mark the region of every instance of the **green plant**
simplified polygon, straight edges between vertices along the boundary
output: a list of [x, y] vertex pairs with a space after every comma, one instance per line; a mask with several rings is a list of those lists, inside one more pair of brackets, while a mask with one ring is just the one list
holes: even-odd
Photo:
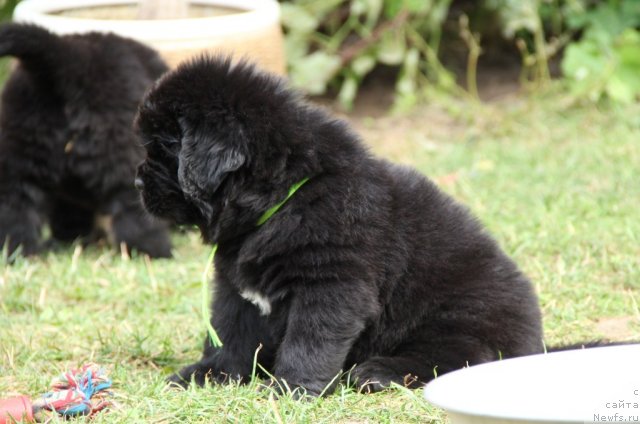
[[595, 8], [584, 13], [573, 15], [568, 22], [570, 26], [584, 31], [580, 41], [570, 44], [567, 48], [562, 63], [562, 70], [567, 79], [568, 86], [573, 95], [581, 98], [585, 97], [593, 101], [598, 100], [604, 96], [616, 101], [628, 103], [636, 99], [640, 94], [640, 33], [637, 29], [640, 25], [640, 2], [633, 0], [611, 0], [600, 4]]
[[[323, 94], [331, 87], [344, 107], [351, 107], [362, 81], [374, 68], [384, 65], [398, 68], [395, 107], [401, 110], [408, 110], [423, 97], [428, 87], [444, 88], [451, 92], [457, 89], [453, 76], [440, 62], [438, 53], [442, 34], [448, 15], [452, 0], [283, 0], [283, 22], [287, 32], [286, 44], [293, 84], [312, 94]], [[604, 0], [598, 3], [588, 0], [484, 0], [477, 5], [497, 17], [504, 36], [514, 40], [522, 59], [521, 83], [534, 82], [538, 85], [547, 85], [551, 78], [549, 62], [564, 52], [561, 65], [570, 93], [576, 98], [586, 97], [595, 100], [605, 96], [617, 101], [630, 102], [640, 94], [640, 0]], [[485, 39], [482, 30], [476, 31], [472, 16], [469, 21], [464, 13], [459, 21], [459, 34], [469, 50], [467, 61], [467, 86], [472, 97], [479, 98], [475, 83], [479, 56], [482, 52], [481, 39]]]
[[471, 31], [469, 27], [469, 20], [467, 14], [462, 14], [459, 20], [460, 35], [463, 40], [469, 49], [469, 53], [467, 59], [467, 90], [474, 100], [479, 100], [479, 94], [477, 86], [477, 73], [478, 61], [482, 51], [480, 37], [480, 35]]
[[337, 88], [340, 103], [348, 109], [352, 104], [362, 81], [377, 65], [388, 65], [400, 68], [396, 85], [396, 106], [403, 109], [411, 107], [418, 99], [422, 90], [432, 84], [447, 88], [455, 87], [453, 76], [439, 63], [438, 55], [442, 26], [452, 0], [291, 0], [282, 4], [283, 23], [287, 32], [286, 48], [290, 66], [290, 73], [293, 84], [312, 94], [322, 94], [331, 86]]
[[521, 82], [532, 80], [544, 84], [548, 82], [550, 78], [548, 63], [550, 58], [556, 51], [549, 46], [546, 38], [544, 24], [541, 11], [544, 0], [485, 0], [486, 7], [497, 11], [502, 23], [502, 29], [505, 36], [514, 39], [522, 57], [523, 70], [521, 76]]

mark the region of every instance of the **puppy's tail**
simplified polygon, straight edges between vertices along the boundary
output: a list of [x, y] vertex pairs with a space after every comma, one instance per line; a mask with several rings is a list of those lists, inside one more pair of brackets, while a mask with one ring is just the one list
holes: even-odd
[[0, 57], [5, 56], [12, 56], [18, 59], [23, 67], [32, 72], [43, 75], [52, 70], [58, 68], [60, 61], [65, 59], [60, 56], [61, 52], [68, 50], [64, 44], [63, 40], [58, 36], [41, 27], [31, 24], [5, 23], [0, 26]]

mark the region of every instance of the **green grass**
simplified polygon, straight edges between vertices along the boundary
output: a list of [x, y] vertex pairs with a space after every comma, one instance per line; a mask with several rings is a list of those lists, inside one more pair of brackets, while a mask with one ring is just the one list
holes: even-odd
[[[470, 206], [535, 283], [543, 310], [548, 344], [580, 341], [604, 336], [597, 325], [599, 320], [632, 317], [628, 335], [639, 329], [640, 275], [640, 107], [636, 105], [617, 108], [575, 107], [565, 110], [558, 95], [546, 100], [517, 101], [480, 108], [467, 104], [455, 105], [448, 112], [432, 107], [398, 118], [365, 120], [363, 125], [383, 138], [397, 138], [396, 123], [403, 122], [407, 143], [398, 147], [398, 157], [404, 157], [428, 175], [441, 182], [444, 189]], [[45, 392], [51, 377], [63, 369], [90, 360], [107, 366], [112, 374], [117, 408], [99, 415], [94, 422], [123, 423], [148, 422], [239, 422], [378, 423], [443, 422], [444, 414], [424, 402], [420, 391], [395, 390], [375, 395], [362, 395], [342, 387], [330, 397], [314, 401], [275, 400], [257, 391], [255, 385], [214, 387], [184, 391], [167, 389], [162, 378], [177, 368], [198, 358], [204, 333], [199, 316], [200, 295], [199, 280], [210, 249], [201, 245], [196, 234], [176, 235], [175, 259], [149, 262], [138, 256], [128, 261], [107, 249], [70, 247], [37, 259], [20, 259], [12, 266], [0, 269], [0, 398], [17, 393], [35, 395]], [[436, 113], [447, 118], [445, 128], [434, 129], [430, 119]]]

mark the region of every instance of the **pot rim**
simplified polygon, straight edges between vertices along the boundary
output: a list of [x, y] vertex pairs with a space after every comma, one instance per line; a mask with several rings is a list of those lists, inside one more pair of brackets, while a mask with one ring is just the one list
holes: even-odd
[[62, 16], [50, 14], [64, 10], [116, 5], [136, 4], [136, 0], [22, 0], [15, 8], [13, 17], [16, 22], [32, 23], [45, 27], [59, 34], [82, 33], [95, 31], [104, 32], [112, 32], [142, 41], [177, 40], [184, 40], [208, 37], [225, 37], [233, 34], [262, 31], [268, 27], [279, 25], [280, 13], [279, 4], [274, 0], [189, 0], [192, 4], [228, 7], [244, 10], [238, 13], [220, 16], [179, 19], [142, 20], [96, 19]]

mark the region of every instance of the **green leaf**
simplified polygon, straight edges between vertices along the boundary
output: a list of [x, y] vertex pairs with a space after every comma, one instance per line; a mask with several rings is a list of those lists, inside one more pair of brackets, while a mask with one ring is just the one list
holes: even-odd
[[621, 62], [626, 66], [630, 66], [636, 68], [636, 70], [640, 70], [640, 33], [636, 30], [629, 28], [622, 33], [620, 37], [616, 41], [614, 49], [618, 54]]
[[351, 4], [350, 5], [350, 13], [351, 15], [360, 16], [364, 15], [366, 12], [368, 7], [367, 2], [366, 0], [352, 0]]
[[636, 0], [627, 0], [622, 2], [621, 7], [621, 14], [626, 17], [629, 27], [636, 27], [640, 25], [640, 3]]
[[405, 0], [405, 6], [408, 11], [412, 13], [418, 14], [422, 14], [428, 12], [432, 8], [433, 4], [433, 0]]
[[378, 45], [377, 53], [377, 57], [380, 62], [387, 65], [400, 65], [405, 57], [406, 49], [406, 42], [403, 30], [387, 31], [382, 37]]
[[623, 24], [624, 17], [610, 4], [603, 3], [595, 10], [589, 13], [590, 17], [590, 24], [594, 29], [606, 32], [608, 34], [613, 37], [618, 35], [624, 27], [624, 22]]
[[408, 50], [405, 58], [405, 72], [413, 77], [415, 77], [417, 74], [419, 64], [420, 54], [418, 48], [412, 48]]
[[583, 80], [601, 74], [606, 67], [607, 62], [598, 45], [590, 40], [583, 40], [583, 41], [569, 45], [566, 50], [561, 64], [561, 68], [565, 76], [578, 80]]
[[290, 30], [303, 33], [311, 33], [315, 31], [319, 24], [319, 19], [302, 6], [290, 3], [281, 3], [281, 19], [284, 26]]
[[416, 83], [416, 79], [418, 71], [420, 57], [419, 52], [416, 48], [411, 48], [406, 54], [403, 67], [399, 78], [396, 84], [396, 93], [402, 95], [407, 95], [415, 93], [417, 84]]
[[617, 65], [606, 86], [606, 92], [612, 99], [627, 103], [631, 102], [640, 95], [640, 33], [633, 29], [627, 29], [616, 40], [614, 48], [615, 55], [617, 56]]
[[593, 36], [584, 39], [567, 47], [561, 66], [573, 94], [596, 100], [605, 94], [614, 101], [629, 103], [640, 96], [640, 32], [632, 28], [628, 28], [615, 38], [601, 29], [593, 30], [599, 33], [601, 38]]
[[538, 8], [538, 0], [495, 0], [492, 4], [499, 11], [503, 27], [503, 32], [508, 38], [513, 38], [516, 32], [524, 29], [534, 33], [538, 28], [539, 23]]
[[609, 41], [615, 38], [627, 29], [637, 27], [640, 23], [640, 2], [636, 0], [623, 0], [620, 2], [601, 2], [596, 8], [581, 14], [574, 14], [569, 21], [570, 27], [577, 29], [587, 27], [584, 38], [596, 37], [603, 38], [602, 33], [607, 35]]
[[341, 66], [341, 60], [338, 56], [329, 54], [325, 52], [317, 51], [293, 63], [291, 70], [291, 80], [293, 85], [313, 95], [323, 94], [326, 90], [327, 84], [337, 73]]
[[605, 90], [608, 96], [612, 99], [619, 102], [628, 104], [634, 100], [636, 94], [632, 88], [622, 79], [618, 76], [614, 74], [609, 79], [606, 84]]
[[376, 61], [374, 57], [370, 55], [362, 55], [353, 60], [351, 64], [351, 69], [360, 79], [367, 74], [375, 67]]
[[372, 28], [377, 21], [379, 17], [382, 10], [384, 1], [382, 0], [352, 0], [350, 8], [351, 15], [360, 16], [366, 16], [365, 26]]
[[413, 14], [424, 14], [428, 12], [433, 6], [435, 0], [385, 0], [385, 16], [389, 18], [395, 17], [401, 10], [406, 10]]
[[574, 43], [569, 45], [566, 50], [561, 64], [561, 68], [563, 73], [567, 79], [571, 92], [575, 95], [580, 96], [585, 96], [591, 99], [596, 100], [601, 97], [603, 88], [604, 81], [613, 66], [613, 60], [604, 56], [598, 44], [591, 40], [584, 40], [578, 43]]
[[367, 8], [366, 22], [366, 26], [373, 28], [376, 23], [379, 19], [383, 8], [384, 0], [367, 0], [368, 10]]
[[435, 3], [432, 8], [430, 5], [429, 13], [428, 17], [431, 24], [437, 25], [437, 29], [441, 27], [446, 19], [449, 12], [452, 0], [440, 0]]
[[581, 29], [587, 26], [590, 22], [588, 15], [583, 9], [583, 7], [579, 7], [571, 8], [574, 3], [570, 3], [567, 6], [566, 4], [564, 13], [566, 16], [565, 22], [568, 28], [575, 30]]
[[309, 36], [305, 34], [297, 32], [290, 32], [284, 40], [284, 44], [287, 60], [292, 63], [303, 58], [307, 54], [310, 43]]
[[352, 109], [353, 105], [357, 92], [358, 87], [358, 83], [355, 77], [346, 78], [341, 87], [338, 97], [340, 104], [348, 110]]
[[385, 4], [384, 13], [387, 18], [392, 18], [396, 16], [402, 9], [404, 4], [404, 0], [385, 0]]

